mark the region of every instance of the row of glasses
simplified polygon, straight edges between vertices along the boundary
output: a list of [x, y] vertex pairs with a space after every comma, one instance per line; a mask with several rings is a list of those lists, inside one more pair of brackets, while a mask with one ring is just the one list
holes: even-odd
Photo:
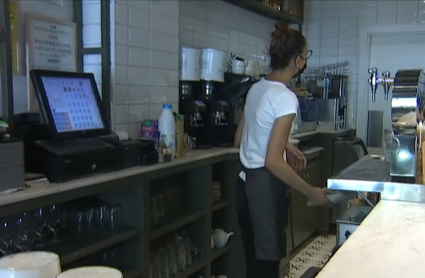
[[91, 231], [96, 228], [100, 228], [103, 230], [114, 230], [122, 224], [122, 207], [118, 205], [114, 205], [110, 206], [102, 204], [92, 207], [80, 208], [75, 210], [68, 208], [63, 204], [55, 204], [44, 207], [28, 212], [24, 212], [20, 214], [0, 219], [0, 256], [37, 249], [42, 249], [49, 243], [56, 243], [63, 237], [65, 232], [69, 232], [68, 227], [80, 234]]
[[150, 278], [166, 278], [173, 277], [182, 272], [193, 264], [205, 261], [205, 247], [201, 246], [197, 244], [193, 244], [189, 237], [188, 237], [183, 234], [176, 234], [174, 242], [170, 243], [165, 247], [161, 248], [156, 252], [151, 254], [150, 274]]
[[20, 214], [1, 219], [0, 242], [0, 255], [8, 255], [13, 253], [27, 251], [33, 248], [43, 248], [47, 242], [58, 242], [61, 232], [66, 227], [66, 212], [58, 205], [53, 205], [37, 209], [31, 212], [24, 212]]
[[71, 218], [72, 225], [76, 233], [80, 234], [89, 233], [97, 229], [116, 230], [122, 223], [122, 207], [119, 205], [101, 205], [99, 206], [94, 206], [86, 208], [81, 208], [72, 213]]
[[162, 194], [158, 194], [156, 195], [151, 197], [150, 200], [150, 204], [151, 214], [150, 212], [151, 218], [151, 226], [155, 226], [164, 222], [165, 218], [165, 204], [164, 195]]

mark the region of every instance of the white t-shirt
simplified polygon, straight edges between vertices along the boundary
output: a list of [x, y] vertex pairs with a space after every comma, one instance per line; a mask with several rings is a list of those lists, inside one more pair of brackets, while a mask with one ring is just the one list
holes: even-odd
[[[247, 96], [244, 111], [244, 125], [241, 142], [240, 151], [240, 159], [243, 166], [249, 169], [254, 169], [264, 167], [268, 143], [275, 120], [280, 117], [292, 114], [297, 115], [299, 103], [295, 94], [282, 83], [263, 79], [252, 86]], [[240, 177], [245, 181], [245, 175], [242, 171]]]

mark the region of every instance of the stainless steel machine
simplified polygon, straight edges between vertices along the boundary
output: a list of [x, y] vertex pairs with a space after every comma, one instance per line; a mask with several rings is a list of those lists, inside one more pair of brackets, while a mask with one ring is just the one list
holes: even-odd
[[390, 173], [391, 177], [396, 178], [416, 179], [416, 163], [417, 143], [416, 128], [418, 120], [422, 120], [425, 109], [424, 103], [425, 99], [425, 84], [424, 73], [422, 69], [404, 70], [400, 70], [396, 73], [395, 77], [391, 77], [389, 72], [383, 72], [380, 78], [376, 67], [368, 70], [370, 75], [369, 82], [372, 93], [372, 101], [375, 102], [376, 98], [376, 92], [379, 85], [383, 86], [386, 100], [388, 100], [391, 88], [392, 88], [391, 107], [392, 133]]

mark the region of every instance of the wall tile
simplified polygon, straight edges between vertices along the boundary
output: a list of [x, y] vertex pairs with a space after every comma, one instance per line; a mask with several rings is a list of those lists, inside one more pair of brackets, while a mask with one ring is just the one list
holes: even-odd
[[168, 63], [168, 67], [169, 69], [178, 70], [179, 68], [179, 55], [176, 53], [169, 53], [168, 56], [169, 61]]
[[168, 43], [169, 41], [168, 47], [168, 51], [171, 53], [178, 53], [179, 51], [179, 38], [174, 36], [168, 36]]
[[129, 31], [127, 26], [115, 24], [115, 43], [118, 44], [123, 45], [127, 45], [129, 41]]
[[149, 67], [150, 65], [150, 51], [147, 49], [140, 48], [136, 47], [129, 47], [128, 64], [132, 66], [145, 67]]
[[172, 103], [178, 103], [179, 101], [179, 88], [177, 87], [168, 87], [168, 101]]
[[150, 53], [150, 67], [153, 68], [168, 69], [169, 67], [169, 61], [168, 52], [157, 51], [155, 50], [151, 50]]
[[[129, 33], [128, 38], [128, 45], [143, 48], [149, 48], [150, 44], [150, 34], [149, 30], [145, 30], [132, 27], [129, 27], [128, 30]], [[118, 42], [119, 44], [119, 40], [117, 40]]]
[[150, 26], [150, 30], [161, 33], [168, 34], [169, 32], [169, 26], [168, 19], [166, 16], [160, 15], [153, 15], [155, 16], [151, 16], [150, 20], [151, 22]]
[[145, 68], [132, 66], [129, 66], [128, 71], [128, 84], [131, 85], [149, 85], [150, 73], [149, 68]]
[[168, 84], [168, 70], [160, 69], [150, 69], [150, 83], [151, 85], [162, 86], [167, 86]]
[[128, 113], [129, 109], [129, 106], [127, 105], [115, 105], [114, 108], [115, 115], [114, 120], [115, 124], [127, 124], [129, 121]]
[[116, 45], [115, 50], [115, 61], [117, 65], [128, 65], [128, 61], [129, 53], [128, 46], [124, 45]]
[[149, 104], [150, 102], [150, 87], [148, 86], [128, 86], [128, 102], [131, 104]]
[[168, 87], [162, 86], [152, 86], [150, 89], [150, 103], [155, 103], [153, 104], [159, 103], [161, 104], [169, 102], [168, 101]]
[[149, 105], [145, 104], [130, 104], [129, 107], [129, 114], [128, 112], [129, 123], [140, 123], [144, 120], [149, 118]]
[[127, 85], [128, 83], [128, 68], [127, 66], [123, 66], [117, 65], [114, 67], [115, 71], [111, 71], [114, 73], [115, 79], [115, 84], [118, 85]]
[[127, 85], [115, 85], [113, 89], [113, 95], [114, 103], [117, 104], [128, 104], [129, 100], [129, 90]]
[[150, 32], [150, 36], [151, 40], [150, 43], [150, 48], [155, 50], [168, 51], [169, 44], [168, 39], [169, 36], [166, 34], [159, 33], [155, 32]]
[[130, 8], [129, 10], [128, 25], [131, 27], [142, 29], [146, 29], [149, 30], [150, 26], [150, 14], [148, 10], [142, 10]]

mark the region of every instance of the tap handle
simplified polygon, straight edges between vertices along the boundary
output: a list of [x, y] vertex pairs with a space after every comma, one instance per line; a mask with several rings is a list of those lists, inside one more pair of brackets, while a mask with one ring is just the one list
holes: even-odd
[[368, 69], [368, 73], [372, 74], [376, 74], [378, 71], [379, 70], [375, 67]]
[[386, 79], [390, 77], [390, 72], [388, 71], [384, 71], [383, 73], [382, 71], [382, 76]]

